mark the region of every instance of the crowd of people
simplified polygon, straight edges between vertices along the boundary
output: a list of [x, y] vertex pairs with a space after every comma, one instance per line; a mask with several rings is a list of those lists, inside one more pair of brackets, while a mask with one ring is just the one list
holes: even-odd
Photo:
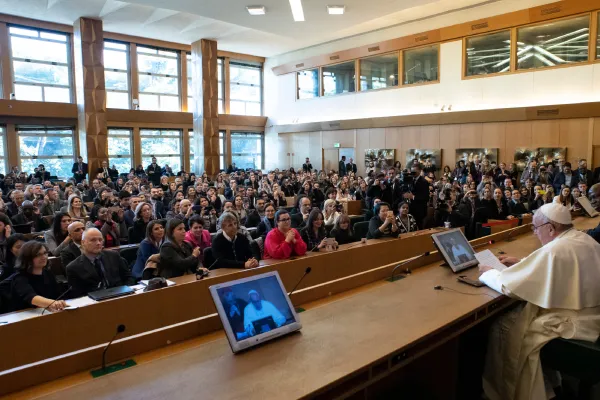
[[[99, 289], [128, 284], [156, 276], [171, 278], [190, 273], [206, 273], [208, 268], [255, 268], [261, 259], [283, 259], [362, 240], [362, 235], [354, 233], [350, 216], [344, 212], [344, 202], [361, 200], [364, 218], [368, 223], [366, 238], [397, 237], [401, 234], [438, 226], [464, 227], [468, 238], [476, 236], [476, 223], [494, 219], [515, 219], [529, 215], [546, 203], [559, 203], [575, 211], [579, 209], [578, 198], [591, 195], [593, 205], [599, 208], [600, 187], [597, 183], [585, 160], [580, 160], [577, 170], [562, 160], [541, 165], [533, 159], [520, 174], [514, 164], [494, 163], [476, 158], [470, 162], [459, 161], [453, 170], [447, 166], [440, 170], [430, 163], [415, 160], [404, 168], [399, 163], [384, 169], [370, 168], [365, 177], [359, 174], [353, 161], [340, 160], [339, 171], [316, 171], [308, 158], [300, 169], [261, 171], [236, 169], [235, 164], [213, 177], [181, 171], [175, 175], [167, 168], [160, 167], [154, 157], [150, 165], [121, 174], [104, 161], [90, 184], [87, 165], [80, 157], [73, 166], [73, 177], [65, 183], [50, 181], [50, 174], [41, 164], [31, 175], [14, 169], [1, 179], [0, 222], [0, 306], [4, 311], [36, 306], [59, 310], [65, 307], [64, 300], [57, 301], [59, 287], [47, 266], [49, 256], [59, 257], [65, 270], [69, 293], [64, 297], [77, 297]], [[117, 252], [105, 249], [125, 244], [139, 244], [137, 258], [128, 265]]]

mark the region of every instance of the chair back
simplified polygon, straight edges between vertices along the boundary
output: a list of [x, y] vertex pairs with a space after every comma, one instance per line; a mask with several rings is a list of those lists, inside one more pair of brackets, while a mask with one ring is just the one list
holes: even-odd
[[211, 247], [208, 247], [203, 250], [203, 263], [205, 268], [208, 268], [212, 266], [215, 260]]
[[369, 222], [367, 221], [361, 221], [363, 222], [359, 222], [355, 223], [353, 227], [355, 236], [357, 238], [363, 239], [361, 238], [366, 238], [368, 231], [369, 226]]

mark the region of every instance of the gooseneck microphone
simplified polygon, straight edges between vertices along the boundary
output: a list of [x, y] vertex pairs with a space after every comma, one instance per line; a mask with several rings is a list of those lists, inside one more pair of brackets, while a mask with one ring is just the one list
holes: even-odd
[[515, 230], [511, 230], [508, 235], [506, 239], [505, 240], [506, 242], [510, 242], [514, 239], [512, 237], [515, 232], [517, 232], [516, 228]]
[[106, 354], [108, 349], [111, 345], [118, 335], [124, 332], [126, 328], [124, 324], [118, 324], [117, 329], [115, 334], [107, 345], [104, 349], [102, 355], [102, 370], [104, 371], [106, 368]]
[[288, 294], [288, 296], [292, 296], [291, 295], [296, 289], [302, 281], [312, 270], [312, 268], [311, 267], [307, 267], [305, 271], [305, 272], [300, 279], [293, 288]]
[[395, 273], [398, 269], [399, 268], [407, 264], [423, 257], [429, 256], [431, 252], [426, 252], [422, 254], [405, 261], [400, 263], [394, 267], [390, 278], [389, 279], [390, 282], [394, 282], [394, 279]]
[[72, 290], [72, 286], [68, 287], [66, 291], [65, 291], [60, 295], [46, 307], [43, 310], [41, 314], [42, 316], [47, 311], [50, 306], [51, 306], [57, 301], [63, 298], [68, 292]]

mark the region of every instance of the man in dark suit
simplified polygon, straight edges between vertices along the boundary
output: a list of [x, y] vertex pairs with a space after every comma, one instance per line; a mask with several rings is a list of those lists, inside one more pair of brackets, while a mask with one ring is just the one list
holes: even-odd
[[353, 159], [351, 157], [348, 164], [346, 164], [346, 170], [348, 174], [351, 172], [355, 173], [356, 175], [357, 171], [357, 167], [355, 163], [353, 163]]
[[571, 163], [565, 162], [563, 166], [563, 170], [555, 175], [553, 185], [555, 192], [558, 196], [561, 192], [562, 184], [570, 188], [577, 187], [579, 180], [579, 175], [574, 173], [571, 168]]
[[339, 169], [338, 174], [340, 178], [346, 175], [347, 175], [346, 166], [346, 157], [344, 156], [343, 155], [341, 159], [339, 162]]
[[156, 187], [160, 185], [160, 180], [162, 172], [162, 168], [157, 164], [157, 160], [156, 157], [152, 157], [152, 162], [147, 168], [146, 172], [148, 176], [148, 180]]
[[308, 156], [307, 158], [306, 156], [305, 162], [302, 167], [304, 172], [306, 172], [311, 173], [311, 172], [313, 168], [311, 163]]
[[72, 170], [73, 176], [77, 184], [78, 183], [79, 183], [85, 179], [88, 173], [88, 164], [83, 162], [83, 159], [80, 155], [77, 159], [77, 162], [73, 164]]
[[587, 169], [587, 161], [586, 159], [583, 159], [579, 160], [579, 167], [577, 171], [575, 172], [577, 173], [579, 182], [581, 182], [586, 183], [586, 184], [588, 188], [592, 186], [593, 182], [593, 173], [591, 170]]
[[163, 192], [162, 188], [158, 187], [153, 187], [151, 190], [151, 203], [152, 207], [153, 219], [161, 219], [166, 218], [167, 210], [163, 202]]
[[107, 183], [108, 179], [111, 175], [111, 171], [108, 165], [108, 161], [102, 161], [101, 166], [101, 167], [97, 169], [97, 175], [95, 175], [99, 178], [98, 174], [102, 174], [102, 182]]
[[97, 290], [127, 285], [131, 286], [135, 284], [135, 280], [132, 276], [126, 262], [120, 256], [118, 252], [103, 249], [104, 242], [102, 234], [97, 228], [90, 228], [84, 231], [82, 238], [81, 255], [73, 261], [67, 265], [66, 269], [68, 282], [71, 288], [71, 296], [76, 297], [84, 296], [89, 293]]
[[404, 198], [411, 200], [410, 207], [410, 212], [415, 219], [420, 229], [422, 229], [424, 220], [427, 214], [427, 206], [430, 195], [429, 188], [430, 184], [422, 174], [422, 169], [420, 164], [414, 164], [411, 169], [411, 173], [413, 177], [412, 189], [410, 193], [404, 193]]
[[83, 223], [79, 221], [76, 221], [71, 223], [68, 227], [68, 232], [71, 239], [70, 243], [60, 252], [61, 262], [64, 268], [81, 255], [81, 249], [80, 251], [82, 237], [85, 227]]
[[41, 163], [38, 167], [37, 171], [34, 175], [34, 177], [37, 181], [37, 182], [41, 183], [45, 181], [50, 180], [50, 174], [49, 172], [45, 170], [45, 166]]

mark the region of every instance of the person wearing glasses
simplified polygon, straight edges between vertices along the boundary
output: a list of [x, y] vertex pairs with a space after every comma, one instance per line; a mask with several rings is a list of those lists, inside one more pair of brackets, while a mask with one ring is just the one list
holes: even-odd
[[238, 218], [233, 212], [225, 211], [221, 217], [221, 231], [212, 239], [212, 250], [214, 261], [214, 265], [206, 265], [207, 269], [209, 266], [213, 269], [220, 268], [246, 268], [244, 269], [254, 268], [259, 266], [258, 260], [259, 256], [255, 254], [246, 235], [238, 230]]
[[293, 256], [301, 256], [305, 255], [307, 249], [307, 245], [302, 239], [298, 231], [291, 227], [291, 218], [288, 210], [280, 209], [275, 215], [276, 228], [272, 229], [266, 236], [264, 248], [264, 259], [288, 259]]
[[[574, 229], [569, 209], [559, 203], [545, 204], [534, 214], [532, 228], [542, 247], [522, 260], [506, 255], [498, 257], [503, 264], [510, 267], [501, 272], [488, 266], [480, 265], [479, 269], [482, 274], [478, 279], [497, 292], [522, 301], [519, 305], [498, 318], [492, 326], [489, 337], [486, 365], [483, 378], [483, 386], [487, 399], [512, 398], [535, 399], [547, 398], [540, 359], [540, 349], [551, 340], [559, 338], [596, 342], [600, 332], [600, 245], [585, 233]], [[509, 369], [515, 374], [502, 374]]]
[[81, 244], [83, 232], [86, 229], [83, 223], [79, 221], [76, 221], [71, 223], [68, 227], [68, 235], [71, 239], [67, 246], [62, 249], [60, 253], [61, 262], [62, 266], [66, 268], [69, 263], [73, 261], [81, 255]]
[[60, 289], [52, 272], [47, 268], [49, 252], [47, 248], [44, 244], [37, 241], [32, 241], [24, 243], [20, 250], [16, 265], [17, 272], [10, 278], [11, 282], [11, 307], [12, 311], [16, 311], [34, 307], [44, 308], [48, 307], [48, 310], [53, 312], [62, 310], [66, 307], [66, 303], [62, 300], [55, 301], [61, 294]]

